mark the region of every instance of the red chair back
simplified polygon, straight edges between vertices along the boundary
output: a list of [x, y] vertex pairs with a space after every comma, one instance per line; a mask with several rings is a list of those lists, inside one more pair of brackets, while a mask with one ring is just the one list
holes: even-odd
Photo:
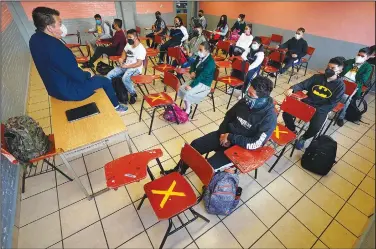
[[137, 26], [136, 27], [136, 32], [139, 36], [141, 33], [141, 28]]
[[199, 178], [204, 185], [204, 186], [208, 186], [214, 174], [214, 170], [213, 168], [204, 157], [191, 146], [190, 145], [186, 143], [182, 149], [181, 152], [181, 160], [191, 168]]
[[178, 62], [180, 58], [180, 52], [181, 48], [179, 47], [169, 47], [167, 52], [168, 56], [173, 58], [177, 60]]
[[351, 96], [356, 92], [357, 88], [357, 84], [349, 81], [344, 80], [345, 88], [345, 94]]
[[86, 42], [86, 48], [88, 55], [86, 55], [90, 58], [91, 57], [91, 53], [90, 46], [87, 40]]
[[227, 41], [219, 40], [217, 46], [217, 52], [220, 48], [221, 49], [227, 52], [228, 54], [229, 50], [231, 44]]
[[148, 58], [144, 58], [146, 59], [143, 61], [143, 66], [145, 71], [144, 73], [146, 76], [148, 64]]
[[271, 38], [269, 37], [262, 36], [260, 37], [261, 39], [261, 43], [264, 45], [269, 46], [271, 41]]
[[269, 61], [273, 61], [278, 63], [282, 63], [284, 60], [286, 55], [287, 54], [283, 52], [276, 50], [278, 51], [274, 51], [270, 53], [268, 57]]
[[178, 92], [180, 85], [179, 79], [173, 73], [169, 72], [164, 72], [164, 84], [172, 88], [177, 92]]
[[311, 56], [312, 56], [315, 50], [315, 48], [309, 46], [307, 50], [307, 54]]
[[272, 34], [271, 38], [271, 42], [275, 42], [276, 43], [281, 44], [283, 39], [283, 36], [276, 34]]
[[287, 96], [284, 100], [280, 107], [281, 110], [288, 113], [297, 118], [305, 122], [309, 122], [313, 116], [315, 114], [316, 110], [315, 108], [292, 97]]
[[247, 72], [248, 72], [249, 64], [249, 62], [246, 62], [245, 65], [244, 69], [243, 66], [244, 61], [242, 60], [234, 59], [236, 60], [233, 60], [232, 64], [232, 68], [236, 70]]
[[162, 37], [163, 36], [158, 35], [154, 36], [154, 42], [157, 44], [161, 44], [162, 42]]

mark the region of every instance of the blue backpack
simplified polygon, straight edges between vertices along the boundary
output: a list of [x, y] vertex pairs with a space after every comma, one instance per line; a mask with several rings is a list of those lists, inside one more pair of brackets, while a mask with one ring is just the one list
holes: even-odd
[[231, 213], [235, 209], [238, 204], [240, 200], [241, 189], [238, 185], [239, 181], [239, 177], [237, 174], [233, 174], [225, 172], [220, 172], [214, 175], [207, 189], [205, 190], [203, 199], [204, 201], [205, 207], [208, 213], [218, 215], [227, 215]]

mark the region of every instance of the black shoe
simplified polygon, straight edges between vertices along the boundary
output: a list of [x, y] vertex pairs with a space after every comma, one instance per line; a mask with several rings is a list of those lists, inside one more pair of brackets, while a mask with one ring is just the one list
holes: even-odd
[[342, 127], [344, 124], [344, 120], [342, 119], [338, 119], [337, 121], [337, 125], [340, 127]]
[[134, 104], [135, 103], [137, 98], [137, 94], [133, 95], [130, 96], [129, 104]]
[[276, 77], [276, 73], [269, 73], [268, 75], [271, 77], [275, 78]]

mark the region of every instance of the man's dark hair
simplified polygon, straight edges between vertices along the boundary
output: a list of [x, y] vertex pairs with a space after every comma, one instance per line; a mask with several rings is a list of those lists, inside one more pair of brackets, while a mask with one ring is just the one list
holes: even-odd
[[120, 19], [114, 19], [114, 23], [120, 28], [122, 28], [122, 20]]
[[256, 76], [251, 82], [251, 84], [255, 90], [258, 97], [261, 98], [270, 96], [271, 91], [272, 93], [273, 87], [273, 83], [269, 78], [262, 76]]
[[257, 36], [253, 38], [252, 43], [254, 41], [258, 43], [258, 44], [262, 44], [262, 41], [260, 37]]
[[305, 33], [305, 28], [301, 27], [296, 30], [298, 31], [302, 31], [300, 32]]
[[179, 16], [175, 16], [175, 18], [179, 20], [180, 24], [180, 26], [183, 26], [184, 25], [183, 22], [182, 18]]
[[58, 16], [60, 15], [59, 11], [56, 10], [51, 8], [45, 7], [38, 7], [34, 9], [33, 8], [32, 15], [33, 21], [35, 26], [37, 30], [42, 31], [44, 31], [48, 25], [52, 25], [56, 23], [55, 22], [54, 16]]
[[201, 12], [203, 15], [204, 13], [204, 12], [202, 9], [198, 11]]
[[344, 57], [340, 56], [336, 57], [335, 57], [329, 60], [329, 63], [334, 64], [340, 67], [343, 67], [346, 60]]
[[99, 19], [97, 18], [102, 19], [100, 15], [99, 14], [95, 14], [94, 17], [95, 19]]
[[131, 34], [135, 36], [136, 38], [137, 36], [137, 31], [134, 29], [129, 29], [128, 31], [127, 29], [127, 34]]
[[206, 51], [210, 51], [210, 43], [207, 41], [203, 42], [199, 45], [202, 45]]
[[246, 18], [245, 17], [245, 15], [243, 14], [239, 14], [239, 17], [242, 19]]
[[371, 49], [368, 47], [364, 47], [366, 48], [362, 48], [357, 52], [362, 53], [366, 53], [367, 55], [367, 56], [372, 54]]
[[161, 15], [161, 12], [160, 11], [156, 11], [155, 14], [156, 15]]

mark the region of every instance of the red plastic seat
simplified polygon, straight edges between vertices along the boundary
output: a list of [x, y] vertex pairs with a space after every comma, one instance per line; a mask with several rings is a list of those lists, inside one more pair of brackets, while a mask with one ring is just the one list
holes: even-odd
[[75, 43], [73, 44], [65, 44], [67, 48], [68, 47], [70, 49], [74, 48], [78, 48], [82, 45], [80, 44], [76, 43], [78, 44]]
[[271, 42], [278, 43], [276, 44], [281, 44], [283, 39], [283, 36], [276, 34], [272, 34], [271, 38]]
[[218, 68], [231, 68], [232, 64], [232, 62], [230, 61], [216, 61], [215, 63]]
[[228, 149], [224, 152], [227, 157], [234, 163], [235, 167], [239, 169], [241, 173], [248, 173], [251, 171], [255, 170], [255, 180], [257, 177], [257, 169], [262, 166], [265, 162], [271, 158], [275, 152], [275, 150], [268, 146], [262, 147], [255, 150], [249, 150], [239, 146], [235, 145]]
[[261, 40], [261, 43], [265, 46], [269, 46], [271, 42], [271, 38], [270, 37], [260, 36]]
[[307, 50], [307, 55], [305, 57], [301, 58], [301, 61], [296, 64], [292, 67], [291, 73], [289, 78], [288, 83], [288, 85], [294, 73], [294, 71], [295, 69], [298, 73], [302, 66], [303, 68], [304, 66], [305, 70], [304, 77], [306, 74], [306, 72], [308, 67], [308, 63], [312, 56], [315, 50], [315, 48], [309, 46]]
[[[219, 40], [216, 47], [216, 52], [213, 58], [216, 61], [221, 61], [225, 60], [229, 52], [230, 47], [231, 45], [232, 44], [228, 41]], [[223, 50], [226, 54], [226, 56], [219, 56], [218, 54], [219, 50]]]
[[[263, 70], [262, 75], [265, 71], [267, 74], [272, 73], [276, 73], [278, 77], [280, 71], [282, 67], [282, 64], [285, 58], [286, 54], [285, 50], [275, 50], [271, 52], [265, 61], [267, 63], [263, 68]], [[275, 77], [275, 82], [274, 87], [276, 87], [277, 79], [277, 77]], [[268, 64], [271, 62], [273, 62], [273, 64]], [[276, 65], [280, 65], [278, 67], [274, 66]]]
[[[180, 53], [181, 48], [179, 47], [169, 47], [167, 53], [168, 57], [170, 57], [170, 63], [174, 59], [178, 62], [180, 58], [181, 54]], [[174, 71], [175, 69], [175, 67], [169, 64], [158, 64], [160, 65], [156, 65], [152, 68], [154, 69], [154, 73], [155, 75], [155, 71], [163, 72]]]

